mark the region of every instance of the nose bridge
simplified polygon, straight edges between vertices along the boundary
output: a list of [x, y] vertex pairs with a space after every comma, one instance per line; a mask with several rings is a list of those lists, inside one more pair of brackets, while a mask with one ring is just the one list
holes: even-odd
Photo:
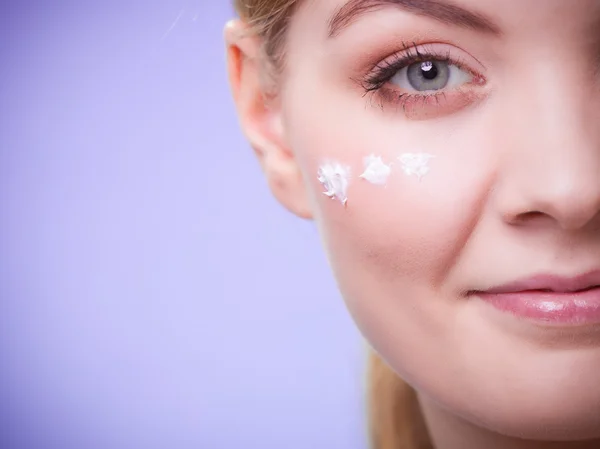
[[590, 58], [579, 57], [564, 50], [560, 54], [544, 53], [533, 60], [524, 61], [520, 64], [524, 75], [517, 77], [524, 81], [520, 91], [525, 91], [522, 105], [527, 118], [519, 130], [528, 135], [523, 137], [536, 141], [548, 148], [547, 152], [560, 157], [571, 147], [576, 148], [594, 147], [598, 151], [598, 127], [600, 116], [600, 81], [590, 65]]
[[514, 185], [517, 201], [513, 203], [508, 215], [513, 217], [534, 212], [550, 216], [564, 228], [580, 227], [600, 214], [600, 88], [598, 78], [594, 79], [587, 75], [592, 73], [580, 64], [560, 58], [553, 58], [550, 64], [547, 59], [537, 67], [535, 63], [529, 64], [529, 71], [524, 92], [518, 89], [522, 98], [520, 112], [513, 115], [509, 133], [513, 136], [507, 153], [507, 173], [512, 173]]

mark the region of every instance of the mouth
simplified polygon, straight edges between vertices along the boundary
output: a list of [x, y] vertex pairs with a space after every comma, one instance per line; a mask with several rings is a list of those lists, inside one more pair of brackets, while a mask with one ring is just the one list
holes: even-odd
[[490, 305], [503, 312], [509, 313], [517, 317], [547, 324], [568, 325], [600, 324], [600, 269], [583, 275], [568, 278], [554, 275], [544, 274], [520, 280], [481, 291], [473, 291], [469, 293], [479, 298]]

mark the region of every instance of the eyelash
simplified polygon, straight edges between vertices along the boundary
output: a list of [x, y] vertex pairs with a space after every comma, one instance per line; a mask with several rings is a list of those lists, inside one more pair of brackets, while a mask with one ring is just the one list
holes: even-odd
[[435, 92], [409, 93], [400, 93], [396, 90], [390, 89], [385, 89], [385, 85], [402, 69], [416, 63], [429, 61], [444, 62], [472, 74], [475, 83], [480, 84], [484, 81], [481, 76], [465, 66], [461, 60], [452, 57], [449, 51], [441, 52], [423, 45], [412, 44], [408, 45], [403, 43], [403, 51], [392, 56], [377, 64], [361, 83], [366, 95], [371, 94], [379, 94], [382, 101], [396, 103], [406, 111], [407, 104], [422, 101], [424, 105], [432, 100], [432, 105], [439, 105], [440, 101], [445, 97], [447, 92], [443, 89]]

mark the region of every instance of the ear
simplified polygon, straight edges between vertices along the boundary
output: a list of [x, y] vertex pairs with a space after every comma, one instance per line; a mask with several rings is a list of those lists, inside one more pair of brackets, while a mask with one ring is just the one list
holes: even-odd
[[271, 98], [268, 83], [272, 73], [268, 61], [263, 57], [261, 39], [251, 34], [246, 24], [240, 20], [231, 20], [225, 27], [224, 31], [227, 53], [227, 60], [230, 86], [240, 122], [243, 131], [258, 158], [271, 190], [276, 199], [290, 211], [302, 218], [313, 218], [307, 191], [300, 168], [293, 153], [287, 145], [280, 106], [276, 98]]

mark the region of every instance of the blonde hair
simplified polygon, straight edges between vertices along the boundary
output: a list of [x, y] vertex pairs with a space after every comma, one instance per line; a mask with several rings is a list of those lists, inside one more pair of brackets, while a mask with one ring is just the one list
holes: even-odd
[[[372, 449], [429, 449], [433, 448], [428, 435], [417, 399], [415, 391], [411, 388], [374, 352], [370, 350], [367, 371], [368, 420], [371, 445]], [[261, 40], [263, 45], [262, 52], [274, 68], [281, 69], [284, 61], [285, 39], [288, 25], [299, 0], [234, 0], [235, 9], [240, 17]]]

